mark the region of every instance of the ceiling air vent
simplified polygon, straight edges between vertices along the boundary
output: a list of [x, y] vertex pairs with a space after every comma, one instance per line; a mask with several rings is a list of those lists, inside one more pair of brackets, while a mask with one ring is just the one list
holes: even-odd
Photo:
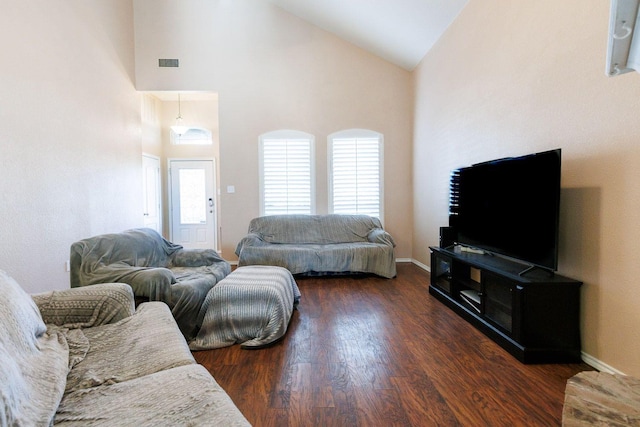
[[179, 60], [177, 59], [159, 59], [159, 67], [179, 67]]

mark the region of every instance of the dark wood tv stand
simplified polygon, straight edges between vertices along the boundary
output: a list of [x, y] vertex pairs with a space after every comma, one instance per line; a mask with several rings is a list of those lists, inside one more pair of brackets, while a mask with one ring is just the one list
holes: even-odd
[[471, 253], [431, 246], [431, 278], [429, 293], [449, 307], [489, 337], [523, 363], [576, 363], [581, 361], [580, 330], [579, 323], [581, 282], [542, 270], [534, 269], [523, 275], [518, 275], [523, 269], [522, 264], [498, 256]]

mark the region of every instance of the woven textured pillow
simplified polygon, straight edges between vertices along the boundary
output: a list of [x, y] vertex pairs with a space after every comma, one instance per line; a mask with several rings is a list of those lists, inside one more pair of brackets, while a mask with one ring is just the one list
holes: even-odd
[[51, 425], [65, 388], [69, 359], [66, 339], [58, 333], [47, 334], [45, 325], [33, 300], [6, 272], [0, 270], [0, 322], [3, 326], [0, 331], [0, 395], [3, 405], [0, 405], [0, 425]]

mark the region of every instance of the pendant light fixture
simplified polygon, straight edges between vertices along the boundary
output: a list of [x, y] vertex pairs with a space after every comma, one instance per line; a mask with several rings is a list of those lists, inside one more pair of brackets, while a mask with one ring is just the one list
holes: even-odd
[[184, 125], [184, 121], [181, 115], [181, 104], [180, 93], [178, 93], [178, 115], [174, 126], [171, 126], [171, 129], [176, 135], [181, 136], [187, 131], [188, 127]]

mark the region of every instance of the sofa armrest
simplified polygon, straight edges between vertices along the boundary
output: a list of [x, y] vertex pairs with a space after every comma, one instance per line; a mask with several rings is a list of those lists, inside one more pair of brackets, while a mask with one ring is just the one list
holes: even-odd
[[267, 244], [262, 238], [260, 234], [252, 232], [244, 237], [238, 244], [235, 251], [235, 255], [240, 256], [241, 251], [244, 246], [263, 246]]
[[192, 267], [209, 266], [221, 262], [226, 262], [214, 249], [184, 249], [176, 252], [171, 256], [171, 262], [170, 260], [171, 267]]
[[132, 315], [135, 311], [134, 302], [134, 296], [130, 286], [122, 283], [112, 283], [108, 284], [101, 284], [31, 295], [39, 309], [45, 323], [72, 329], [92, 327], [115, 322]]
[[394, 247], [396, 246], [395, 242], [391, 235], [383, 229], [374, 229], [369, 232], [367, 237], [369, 242], [383, 244]]

